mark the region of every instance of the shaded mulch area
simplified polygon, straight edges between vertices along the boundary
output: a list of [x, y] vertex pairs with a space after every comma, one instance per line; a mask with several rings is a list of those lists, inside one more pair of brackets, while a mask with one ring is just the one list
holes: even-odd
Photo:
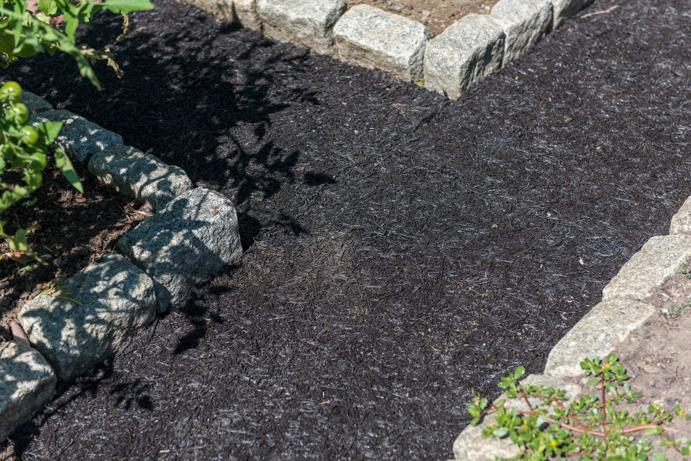
[[[132, 17], [132, 33], [113, 50], [126, 75], [120, 82], [101, 68], [106, 92], [100, 94], [75, 79], [72, 64], [61, 59], [36, 61], [14, 69], [22, 84], [124, 136], [127, 143], [150, 151], [186, 169], [197, 184], [220, 190], [237, 203], [246, 253], [242, 263], [198, 290], [190, 304], [162, 319], [95, 375], [65, 389], [59, 400], [14, 436], [7, 449], [26, 458], [305, 459], [444, 459], [450, 456], [452, 441], [468, 421], [463, 406], [475, 390], [491, 395], [498, 377], [522, 363], [532, 372], [541, 371], [549, 349], [600, 299], [602, 287], [650, 236], [666, 232], [670, 219], [691, 191], [688, 35], [691, 27], [684, 0], [599, 1], [592, 9], [618, 8], [606, 14], [573, 21], [546, 39], [533, 52], [485, 81], [455, 103], [377, 72], [352, 67], [296, 48], [264, 40], [257, 34], [219, 25], [197, 9], [160, 0], [156, 11]], [[119, 32], [117, 24], [101, 20], [95, 41], [110, 42]]]
[[14, 234], [18, 228], [26, 228], [28, 243], [41, 261], [25, 256], [12, 260], [7, 242], [0, 241], [0, 341], [11, 338], [8, 327], [9, 322], [15, 318], [23, 302], [35, 295], [56, 279], [70, 276], [111, 250], [117, 239], [149, 214], [145, 208], [136, 205], [130, 200], [102, 186], [80, 165], [75, 166], [84, 186], [85, 194], [78, 193], [51, 164], [44, 173], [43, 186], [34, 194], [8, 211], [3, 217], [7, 234]]
[[449, 26], [468, 14], [474, 13], [479, 14], [488, 14], [497, 0], [346, 0], [348, 7], [360, 4], [366, 4], [415, 20], [424, 24], [431, 35], [435, 36], [442, 32]]

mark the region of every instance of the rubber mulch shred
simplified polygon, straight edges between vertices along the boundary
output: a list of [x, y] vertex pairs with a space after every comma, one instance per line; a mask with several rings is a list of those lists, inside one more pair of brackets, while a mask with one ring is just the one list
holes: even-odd
[[[72, 62], [62, 58], [43, 58], [16, 65], [11, 72], [26, 87], [119, 133], [131, 144], [184, 168], [198, 185], [221, 191], [237, 203], [246, 253], [241, 264], [199, 288], [190, 304], [164, 317], [97, 373], [63, 389], [58, 400], [13, 436], [7, 449], [26, 459], [447, 459], [454, 439], [468, 422], [464, 405], [475, 391], [496, 395], [496, 380], [520, 364], [540, 373], [550, 348], [600, 299], [603, 286], [650, 236], [667, 233], [669, 220], [691, 191], [690, 22], [686, 0], [602, 0], [584, 12], [611, 11], [570, 21], [523, 58], [482, 82], [456, 103], [379, 72], [352, 67], [289, 45], [268, 41], [256, 33], [218, 24], [195, 7], [159, 0], [155, 11], [133, 15], [128, 36], [112, 49], [125, 75], [120, 81], [103, 65], [97, 69], [106, 91], [99, 92], [79, 80]], [[121, 28], [118, 18], [101, 17], [87, 40], [98, 47], [114, 42]]]

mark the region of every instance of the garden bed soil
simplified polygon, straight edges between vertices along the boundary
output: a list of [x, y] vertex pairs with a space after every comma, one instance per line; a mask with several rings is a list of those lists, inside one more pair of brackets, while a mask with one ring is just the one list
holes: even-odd
[[[150, 213], [146, 208], [137, 206], [128, 199], [102, 186], [87, 172], [76, 166], [84, 185], [85, 194], [81, 194], [70, 186], [54, 168], [47, 169], [44, 175], [44, 185], [34, 194], [35, 200], [22, 202], [10, 210], [3, 218], [7, 222], [6, 231], [11, 234], [19, 226], [27, 229], [29, 244], [45, 263], [41, 264], [28, 259], [17, 261], [4, 257], [0, 262], [0, 341], [10, 338], [8, 325], [16, 316], [23, 302], [37, 294], [55, 279], [68, 277], [111, 250], [117, 239]], [[0, 255], [6, 255], [9, 249], [3, 241], [0, 245]]]
[[[688, 350], [691, 343], [691, 279], [679, 273], [651, 298], [650, 302], [659, 308], [659, 312], [645, 324], [633, 333], [615, 351], [632, 378], [629, 382], [634, 389], [642, 392], [645, 403], [657, 403], [669, 409], [677, 402], [691, 415], [691, 355]], [[691, 421], [678, 417], [671, 428], [676, 437], [689, 437], [691, 433]], [[681, 456], [673, 450], [669, 449], [665, 452], [670, 460], [682, 460]]]
[[[71, 61], [62, 57], [37, 59], [16, 66], [11, 72], [26, 87], [126, 137], [129, 142], [185, 169], [195, 183], [218, 190], [237, 203], [245, 253], [241, 264], [198, 289], [189, 305], [170, 313], [92, 375], [62, 389], [59, 399], [13, 435], [7, 449], [26, 459], [272, 459], [448, 459], [453, 440], [469, 421], [464, 406], [474, 393], [494, 394], [498, 378], [523, 363], [531, 374], [542, 370], [551, 347], [601, 298], [602, 288], [651, 236], [666, 233], [671, 219], [691, 191], [688, 127], [691, 123], [687, 61], [690, 26], [686, 0], [600, 0], [602, 9], [620, 6], [606, 15], [575, 19], [537, 45], [535, 51], [491, 76], [455, 102], [384, 74], [348, 65], [289, 45], [267, 40], [258, 33], [221, 24], [192, 6], [159, 0], [155, 11], [131, 15], [130, 33], [112, 49], [125, 74], [120, 81], [104, 66], [97, 69], [106, 90], [100, 93], [79, 79]], [[113, 43], [121, 31], [118, 19], [99, 18], [90, 39], [95, 45]]]
[[415, 20], [424, 24], [431, 35], [436, 36], [452, 24], [469, 13], [488, 14], [497, 0], [346, 0], [348, 7], [360, 4], [367, 4]]

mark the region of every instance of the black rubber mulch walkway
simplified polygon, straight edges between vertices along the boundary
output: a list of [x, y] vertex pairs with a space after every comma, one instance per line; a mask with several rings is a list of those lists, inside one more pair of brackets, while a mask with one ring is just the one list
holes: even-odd
[[[99, 94], [76, 80], [71, 62], [43, 59], [17, 67], [13, 72], [29, 88], [124, 135], [126, 141], [184, 167], [198, 184], [221, 190], [238, 203], [247, 252], [242, 265], [199, 289], [190, 305], [161, 319], [154, 332], [146, 331], [98, 375], [67, 388], [59, 400], [13, 438], [14, 449], [26, 459], [259, 459], [446, 459], [454, 439], [468, 421], [463, 406], [474, 391], [493, 392], [497, 379], [520, 363], [540, 372], [550, 348], [599, 298], [602, 287], [650, 236], [665, 233], [671, 217], [691, 191], [689, 15], [687, 0], [620, 0], [596, 2], [586, 14], [619, 6], [611, 12], [575, 20], [542, 42], [535, 51], [455, 102], [373, 71], [354, 68], [292, 47], [263, 40], [257, 34], [219, 26], [198, 10], [161, 0], [155, 12], [134, 16], [131, 34], [114, 49], [126, 75], [120, 82], [100, 68], [107, 92]], [[111, 42], [118, 33], [116, 23], [101, 22], [94, 36]]]

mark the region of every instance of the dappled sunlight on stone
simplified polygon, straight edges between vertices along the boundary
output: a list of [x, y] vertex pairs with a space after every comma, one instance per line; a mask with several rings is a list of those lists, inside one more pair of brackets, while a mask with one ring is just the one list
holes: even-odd
[[92, 368], [119, 348], [125, 340], [138, 329], [148, 324], [154, 319], [156, 311], [156, 301], [153, 281], [137, 267], [119, 255], [109, 255], [100, 262], [89, 266], [65, 281], [51, 293], [43, 293], [27, 303], [19, 314], [19, 319], [31, 342], [48, 360], [55, 369], [60, 379], [68, 381]]
[[167, 165], [155, 156], [146, 154], [134, 148], [123, 145], [118, 145], [92, 156], [88, 164], [89, 171], [99, 179], [102, 183], [110, 186], [124, 195], [149, 204], [155, 209], [161, 209], [177, 196], [193, 187], [189, 178], [181, 168], [175, 166]]
[[2, 440], [13, 430], [15, 426], [24, 422], [30, 418], [34, 412], [40, 409], [53, 397], [55, 390], [56, 378], [53, 371], [41, 354], [27, 346], [13, 341], [0, 343], [0, 440]]
[[242, 254], [242, 250], [238, 228], [238, 220], [235, 208], [229, 200], [219, 193], [200, 188], [196, 188], [183, 194], [168, 204], [165, 208], [121, 238], [117, 244], [118, 251], [127, 256], [150, 275], [156, 282], [156, 288], [160, 309], [164, 311], [187, 300], [194, 285], [210, 278], [224, 267], [237, 261]]

